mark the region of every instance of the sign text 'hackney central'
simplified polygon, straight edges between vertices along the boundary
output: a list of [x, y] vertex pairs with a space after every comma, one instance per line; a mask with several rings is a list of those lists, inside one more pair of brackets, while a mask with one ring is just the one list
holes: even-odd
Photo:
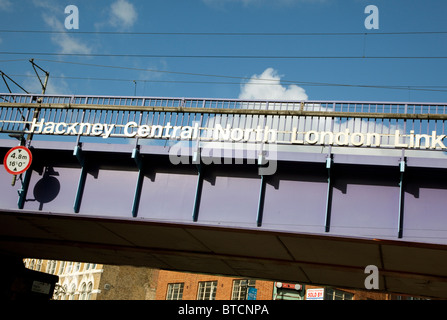
[[[378, 147], [383, 146], [382, 137], [389, 136], [387, 147], [443, 150], [447, 150], [444, 140], [447, 135], [438, 135], [436, 131], [432, 131], [432, 134], [415, 134], [413, 130], [408, 134], [403, 134], [397, 129], [391, 134], [352, 132], [348, 129], [338, 132], [309, 130], [305, 132], [298, 132], [295, 127], [290, 131], [280, 131], [284, 133], [290, 133], [290, 141], [277, 141], [278, 130], [267, 127], [269, 126], [252, 128], [233, 128], [228, 124], [225, 128], [220, 124], [215, 124], [214, 128], [200, 128], [198, 122], [191, 126], [172, 126], [169, 121], [166, 125], [138, 125], [134, 120], [123, 125], [99, 123], [85, 123], [45, 122], [45, 119], [33, 119], [29, 129], [25, 133], [60, 135], [82, 135], [108, 138], [112, 136], [164, 139], [189, 140], [204, 139], [216, 141], [274, 143], [278, 142], [302, 145], [322, 145]], [[123, 134], [112, 134], [117, 126], [123, 127]], [[208, 134], [202, 135], [200, 130], [206, 130]]]

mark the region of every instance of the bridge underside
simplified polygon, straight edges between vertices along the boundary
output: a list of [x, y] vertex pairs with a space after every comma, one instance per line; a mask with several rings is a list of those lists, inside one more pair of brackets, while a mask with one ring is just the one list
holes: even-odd
[[[12, 176], [0, 170], [0, 251], [17, 256], [155, 267], [165, 269], [258, 278], [301, 283], [365, 289], [365, 266], [374, 265], [379, 269], [380, 291], [441, 298], [447, 298], [447, 220], [445, 214], [447, 166], [444, 158], [419, 158], [397, 150], [367, 154], [346, 153], [333, 149], [328, 153], [323, 148], [309, 148], [300, 152], [278, 151], [276, 174], [260, 177], [257, 163], [229, 164], [212, 164], [200, 167], [193, 164], [170, 164], [167, 147], [141, 146], [139, 162], [132, 155], [133, 145], [82, 145], [82, 157], [73, 156], [73, 144], [34, 141], [32, 173], [11, 185]], [[1, 160], [11, 146], [11, 141], [2, 141], [0, 147]], [[405, 172], [398, 170], [401, 159], [406, 159]], [[26, 189], [21, 200], [17, 193], [24, 185]], [[328, 154], [333, 162], [329, 171], [327, 165]]]

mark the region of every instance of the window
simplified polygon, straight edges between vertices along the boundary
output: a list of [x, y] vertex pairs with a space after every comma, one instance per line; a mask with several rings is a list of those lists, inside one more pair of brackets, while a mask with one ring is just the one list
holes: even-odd
[[71, 273], [72, 271], [73, 266], [73, 262], [68, 262], [66, 269], [66, 273]]
[[95, 269], [96, 268], [96, 264], [90, 263], [86, 263], [85, 268], [85, 270]]
[[46, 272], [52, 274], [54, 274], [56, 270], [56, 267], [57, 261], [53, 260], [51, 260], [47, 262], [47, 268]]
[[167, 293], [166, 300], [182, 300], [183, 293], [184, 283], [170, 283], [172, 284], [168, 284], [168, 288]]
[[76, 286], [75, 284], [72, 284], [70, 288], [69, 296], [69, 300], [75, 300]]
[[353, 294], [338, 290], [337, 290], [330, 288], [326, 288], [325, 291], [325, 300], [353, 300]]
[[41, 271], [42, 261], [42, 259], [38, 259], [37, 261], [36, 268], [35, 270], [40, 271]]
[[217, 281], [209, 281], [205, 282], [199, 282], [199, 284], [197, 300], [215, 300], [216, 291], [217, 287]]
[[86, 283], [83, 283], [81, 287], [80, 293], [79, 300], [87, 300], [87, 288]]
[[68, 291], [67, 285], [65, 285], [62, 287], [61, 294], [61, 299], [59, 300], [66, 300]]
[[89, 282], [87, 292], [87, 300], [91, 300], [92, 290], [93, 290], [93, 286], [92, 282]]
[[65, 261], [61, 261], [59, 269], [59, 274], [63, 274], [65, 267], [65, 263], [66, 263]]
[[253, 280], [241, 279], [239, 280], [234, 280], [233, 283], [232, 295], [231, 299], [234, 300], [245, 300], [247, 299], [248, 287], [255, 287], [257, 281]]

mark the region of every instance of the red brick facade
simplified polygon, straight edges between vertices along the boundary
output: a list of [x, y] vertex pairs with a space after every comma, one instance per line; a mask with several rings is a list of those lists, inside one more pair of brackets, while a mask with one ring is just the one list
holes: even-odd
[[[160, 270], [159, 272], [156, 296], [156, 300], [166, 300], [168, 284], [173, 283], [184, 283], [183, 296], [182, 300], [197, 300], [199, 282], [208, 281], [217, 281], [216, 300], [231, 300], [231, 298], [233, 287], [233, 280], [242, 279], [240, 278], [235, 278], [211, 275], [207, 275], [168, 271]], [[257, 300], [272, 300], [274, 282], [269, 281], [256, 280], [257, 296]]]

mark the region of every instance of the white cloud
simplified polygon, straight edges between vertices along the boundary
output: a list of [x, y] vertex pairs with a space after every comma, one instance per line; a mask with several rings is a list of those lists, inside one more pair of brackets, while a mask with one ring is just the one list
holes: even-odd
[[242, 85], [240, 94], [239, 95], [239, 99], [248, 100], [294, 100], [300, 101], [307, 100], [308, 97], [304, 89], [296, 85], [290, 85], [286, 87], [280, 84], [280, 77], [277, 72], [277, 71], [272, 68], [268, 68], [260, 75], [253, 75], [249, 81]]
[[137, 19], [138, 15], [134, 5], [129, 2], [125, 0], [118, 0], [112, 3], [110, 8], [111, 12], [111, 18], [110, 23], [115, 26], [127, 28], [133, 26]]
[[[66, 81], [62, 78], [52, 79], [50, 74], [46, 90], [46, 94], [62, 95], [71, 94], [70, 87]], [[23, 83], [23, 87], [29, 92], [36, 94], [42, 93], [42, 89], [41, 84], [36, 75], [30, 72], [26, 72], [27, 78]], [[61, 78], [65, 75], [61, 74]]]
[[[51, 37], [51, 41], [60, 47], [60, 53], [68, 54], [75, 53], [88, 54], [92, 52], [92, 48], [65, 32], [56, 34]], [[45, 23], [49, 26], [54, 30], [59, 31], [64, 31], [65, 28], [62, 22], [57, 19], [54, 15], [50, 15], [44, 14], [43, 16]]]
[[332, 0], [277, 0], [273, 1], [269, 0], [202, 0], [205, 4], [214, 7], [220, 8], [227, 4], [233, 3], [237, 4], [239, 3], [246, 7], [255, 5], [258, 6], [264, 5], [277, 6], [291, 6], [300, 3], [324, 3]]
[[3, 11], [8, 11], [12, 9], [12, 2], [9, 0], [0, 0], [0, 10]]
[[59, 20], [59, 17], [65, 18], [65, 14], [60, 14], [65, 11], [61, 7], [50, 1], [40, 0], [34, 0], [33, 2], [35, 6], [39, 7], [44, 9], [45, 11], [42, 15], [43, 20], [52, 30], [57, 31], [62, 31], [61, 33], [55, 34], [51, 36], [51, 41], [59, 47], [59, 53], [69, 54], [74, 53], [88, 54], [93, 51], [91, 47], [87, 44], [77, 39], [73, 36], [69, 34], [65, 28], [63, 21]]

